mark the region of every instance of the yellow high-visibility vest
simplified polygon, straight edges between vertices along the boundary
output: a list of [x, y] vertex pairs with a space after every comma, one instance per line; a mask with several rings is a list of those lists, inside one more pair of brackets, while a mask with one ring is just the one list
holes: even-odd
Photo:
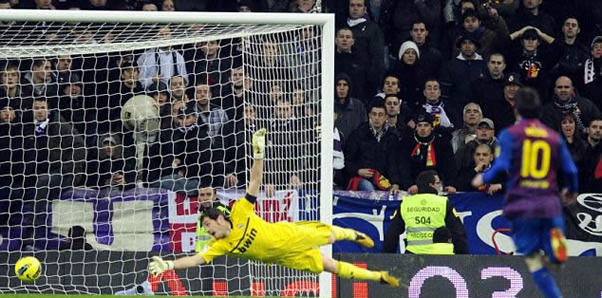
[[415, 254], [453, 254], [453, 244], [449, 243], [433, 243], [433, 237], [434, 231], [438, 228], [445, 227], [445, 222], [447, 198], [433, 194], [418, 194], [403, 199], [400, 208], [400, 215], [405, 223], [407, 244], [406, 250]]

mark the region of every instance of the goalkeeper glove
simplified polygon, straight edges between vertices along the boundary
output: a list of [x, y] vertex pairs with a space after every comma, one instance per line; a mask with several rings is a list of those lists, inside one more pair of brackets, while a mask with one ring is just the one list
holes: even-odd
[[153, 261], [149, 263], [148, 269], [152, 275], [156, 277], [157, 276], [166, 271], [174, 268], [174, 261], [166, 261], [162, 259], [163, 258], [157, 256], [153, 256], [152, 259]]
[[263, 128], [255, 132], [252, 138], [253, 151], [253, 155], [254, 159], [259, 160], [264, 159], [265, 155], [265, 138], [266, 130], [267, 129]]

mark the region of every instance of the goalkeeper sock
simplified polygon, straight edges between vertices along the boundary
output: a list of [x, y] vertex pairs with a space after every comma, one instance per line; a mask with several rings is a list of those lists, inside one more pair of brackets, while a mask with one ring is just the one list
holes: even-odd
[[549, 272], [547, 268], [544, 267], [536, 271], [531, 273], [534, 280], [539, 290], [543, 293], [545, 297], [563, 297], [553, 277]]
[[352, 241], [356, 240], [357, 236], [356, 232], [354, 230], [340, 227], [332, 225], [331, 227], [331, 231], [332, 231], [337, 241], [344, 240], [348, 240]]
[[337, 261], [336, 275], [342, 278], [349, 279], [368, 280], [380, 282], [381, 278], [381, 273], [379, 272], [369, 270], [358, 267], [352, 264], [340, 261]]

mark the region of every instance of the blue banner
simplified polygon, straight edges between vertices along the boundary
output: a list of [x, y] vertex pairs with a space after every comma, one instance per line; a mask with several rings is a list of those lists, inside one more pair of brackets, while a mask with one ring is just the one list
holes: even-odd
[[[374, 252], [381, 252], [384, 239], [394, 212], [400, 206], [401, 198], [391, 196], [385, 192], [358, 192], [338, 191], [334, 193], [333, 206], [333, 224], [358, 230], [367, 234], [375, 240], [375, 248], [367, 249], [348, 241], [336, 242], [333, 246], [333, 253], [345, 252], [349, 253]], [[491, 196], [485, 193], [474, 192], [457, 194], [447, 196], [454, 206], [464, 225], [466, 231], [470, 254], [488, 255], [497, 254], [511, 254], [516, 250], [508, 231], [510, 227], [508, 221], [502, 215], [502, 209], [504, 198], [500, 195]], [[582, 255], [602, 255], [602, 242], [592, 241], [592, 237], [586, 238], [570, 231], [580, 228], [569, 220], [567, 224], [568, 229], [569, 254], [573, 256]], [[596, 218], [595, 214], [588, 217], [577, 212], [573, 217], [582, 218]], [[574, 212], [570, 208], [565, 210], [569, 219]], [[589, 221], [582, 221], [584, 226], [595, 226]], [[400, 241], [400, 250], [404, 250], [403, 241]], [[591, 194], [588, 199], [592, 201]]]

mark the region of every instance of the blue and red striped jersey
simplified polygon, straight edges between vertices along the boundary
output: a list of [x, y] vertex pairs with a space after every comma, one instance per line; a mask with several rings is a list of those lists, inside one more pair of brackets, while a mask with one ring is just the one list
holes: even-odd
[[533, 218], [548, 218], [562, 215], [562, 205], [557, 180], [559, 174], [565, 173], [565, 187], [572, 192], [578, 192], [578, 179], [577, 170], [570, 153], [564, 141], [560, 135], [536, 119], [523, 119], [513, 126], [502, 131], [499, 136], [498, 141], [500, 152], [491, 169], [482, 175], [485, 183], [490, 183], [496, 176], [505, 171], [508, 173], [509, 179], [506, 185], [506, 200], [504, 208], [504, 215], [508, 218], [522, 217]]

